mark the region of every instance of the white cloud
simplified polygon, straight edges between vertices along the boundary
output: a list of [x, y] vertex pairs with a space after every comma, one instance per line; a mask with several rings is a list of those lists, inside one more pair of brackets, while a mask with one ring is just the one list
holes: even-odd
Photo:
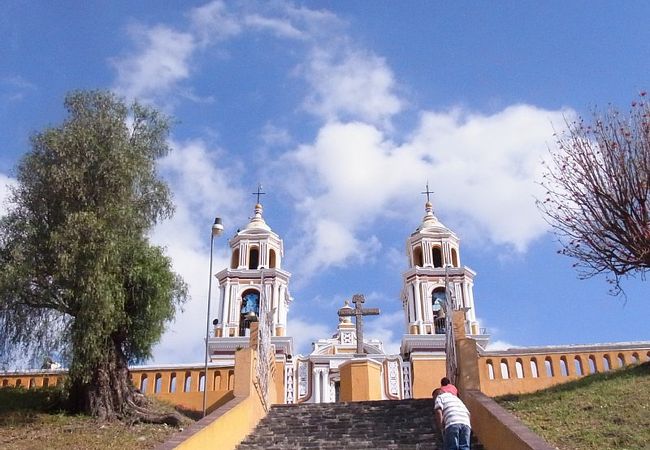
[[36, 85], [32, 83], [20, 76], [4, 76], [0, 78], [0, 100], [7, 103], [20, 101], [24, 99], [28, 94], [33, 92], [37, 89]]
[[299, 39], [303, 39], [305, 37], [303, 33], [292, 25], [289, 21], [272, 18], [264, 17], [258, 14], [244, 16], [244, 24], [251, 28], [263, 31], [269, 31], [279, 37]]
[[564, 123], [563, 117], [574, 113], [568, 110], [549, 111], [528, 105], [514, 105], [495, 114], [487, 115], [456, 110], [449, 112], [423, 112], [418, 127], [403, 143], [392, 143], [378, 126], [359, 122], [329, 122], [321, 128], [314, 142], [287, 153], [282, 161], [287, 172], [292, 174], [291, 183], [300, 195], [297, 206], [303, 221], [304, 237], [297, 253], [314, 255], [310, 263], [302, 268], [307, 271], [334, 265], [346, 264], [372, 247], [362, 241], [374, 238], [373, 226], [381, 217], [415, 213], [417, 194], [427, 179], [435, 192], [434, 203], [437, 213], [455, 217], [454, 226], [461, 236], [507, 246], [519, 252], [524, 252], [529, 244], [548, 229], [534, 203], [534, 197], [542, 192], [536, 183], [541, 170], [541, 159], [552, 139], [553, 132], [551, 123]]
[[[228, 265], [229, 260], [228, 237], [234, 233], [233, 229], [246, 217], [242, 208], [244, 193], [231, 184], [237, 169], [230, 167], [222, 167], [218, 164], [220, 151], [210, 151], [202, 141], [195, 140], [181, 143], [171, 142], [173, 151], [159, 163], [161, 171], [170, 184], [176, 206], [176, 212], [173, 218], [157, 226], [152, 235], [152, 241], [167, 248], [167, 256], [172, 258], [174, 269], [189, 285], [189, 300], [182, 312], [178, 311], [176, 321], [169, 326], [160, 343], [154, 349], [154, 359], [156, 363], [173, 362], [193, 362], [201, 359], [205, 329], [209, 276], [210, 228], [215, 214], [224, 217], [225, 234], [214, 241], [213, 273]], [[212, 313], [216, 312], [219, 298], [216, 280], [212, 280]]]
[[303, 74], [314, 90], [306, 100], [305, 105], [307, 110], [320, 116], [329, 121], [341, 119], [358, 119], [372, 123], [386, 123], [394, 115], [401, 111], [404, 103], [394, 92], [396, 87], [393, 73], [383, 58], [364, 51], [354, 50], [346, 46], [340, 51], [315, 47], [302, 70]]
[[17, 183], [16, 179], [12, 178], [0, 173], [0, 218], [8, 213], [9, 206], [8, 202], [10, 194], [10, 188], [16, 185]]
[[191, 34], [177, 31], [163, 25], [157, 25], [150, 28], [139, 26], [131, 26], [129, 33], [136, 44], [136, 51], [122, 58], [115, 58], [112, 62], [117, 71], [116, 92], [129, 98], [139, 98], [147, 101], [166, 94], [179, 82], [189, 77], [190, 73], [190, 59], [196, 47], [196, 40]]
[[500, 340], [496, 340], [498, 341], [489, 342], [486, 348], [486, 350], [491, 351], [498, 351], [507, 350], [515, 347], [514, 345], [505, 341]]
[[188, 15], [191, 22], [192, 28], [197, 35], [201, 43], [205, 45], [215, 41], [219, 41], [240, 34], [242, 30], [240, 19], [228, 11], [226, 6], [223, 1], [216, 0], [190, 10]]
[[283, 128], [278, 127], [270, 123], [266, 123], [261, 131], [260, 136], [263, 143], [268, 146], [280, 146], [287, 145], [292, 142], [292, 138], [288, 130]]
[[288, 320], [287, 329], [287, 335], [294, 337], [294, 352], [305, 355], [311, 353], [312, 349], [312, 343], [319, 339], [328, 338], [332, 335], [335, 330], [335, 326], [330, 326], [320, 323], [314, 322], [313, 318], [309, 319], [304, 319], [300, 317], [290, 315]]
[[364, 339], [378, 339], [382, 341], [386, 354], [400, 354], [401, 339], [404, 329], [404, 314], [402, 310], [398, 310], [390, 313], [381, 312], [383, 313], [375, 317], [370, 316], [364, 320]]

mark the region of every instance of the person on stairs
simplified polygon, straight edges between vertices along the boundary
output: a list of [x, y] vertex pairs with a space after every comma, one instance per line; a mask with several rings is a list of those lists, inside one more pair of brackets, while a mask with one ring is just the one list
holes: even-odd
[[443, 450], [470, 450], [471, 427], [470, 422], [470, 413], [462, 401], [454, 395], [448, 392], [443, 392], [439, 388], [433, 391], [434, 409], [435, 418], [438, 429], [442, 431], [443, 439]]
[[458, 397], [458, 389], [450, 382], [449, 378], [445, 377], [443, 377], [440, 382], [441, 386], [440, 388], [441, 392], [447, 392], [452, 394]]

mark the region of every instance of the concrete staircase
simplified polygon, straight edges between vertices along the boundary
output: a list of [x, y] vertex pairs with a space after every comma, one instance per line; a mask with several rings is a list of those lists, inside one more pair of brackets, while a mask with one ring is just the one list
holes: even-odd
[[[413, 400], [351, 402], [335, 403], [287, 405], [275, 405], [257, 427], [237, 448], [243, 450], [354, 449], [436, 450], [442, 448], [440, 436], [434, 424], [433, 403], [431, 399]], [[473, 445], [472, 450], [483, 448]]]

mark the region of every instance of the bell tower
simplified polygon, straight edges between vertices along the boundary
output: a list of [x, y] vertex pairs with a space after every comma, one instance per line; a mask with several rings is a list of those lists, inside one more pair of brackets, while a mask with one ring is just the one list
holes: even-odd
[[429, 197], [430, 192], [427, 185], [427, 201], [425, 205], [425, 214], [420, 225], [407, 239], [406, 248], [409, 265], [409, 269], [403, 274], [403, 285], [401, 297], [405, 320], [405, 334], [402, 340], [402, 354], [410, 354], [415, 350], [444, 351], [446, 327], [446, 294], [449, 293], [454, 310], [464, 310], [466, 334], [479, 340], [483, 344], [487, 342], [487, 337], [480, 330], [475, 311], [473, 289], [475, 272], [461, 263], [460, 241], [457, 235], [440, 222], [434, 214], [433, 207]]
[[219, 284], [219, 304], [217, 310], [217, 318], [213, 323], [215, 337], [210, 339], [209, 350], [212, 360], [228, 359], [232, 358], [237, 348], [243, 348], [248, 346], [250, 323], [267, 314], [271, 314], [271, 343], [275, 345], [277, 353], [292, 354], [292, 338], [286, 336], [287, 313], [292, 300], [288, 287], [291, 274], [282, 268], [283, 250], [283, 243], [279, 236], [268, 226], [263, 217], [263, 208], [259, 201], [259, 195], [264, 194], [258, 190], [258, 201], [254, 208], [254, 214], [249, 223], [229, 240], [230, 252], [230, 266], [215, 275]]

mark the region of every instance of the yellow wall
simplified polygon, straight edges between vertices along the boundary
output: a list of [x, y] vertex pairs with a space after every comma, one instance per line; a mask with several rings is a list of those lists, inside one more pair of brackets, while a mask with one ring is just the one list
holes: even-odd
[[442, 359], [412, 359], [412, 398], [431, 398], [432, 391], [436, 388], [440, 387], [440, 379], [446, 375], [446, 363], [443, 355]]
[[[527, 353], [515, 354], [485, 354], [478, 358], [478, 371], [480, 379], [480, 390], [488, 396], [498, 396], [507, 394], [532, 392], [555, 385], [578, 379], [591, 373], [590, 359], [596, 372], [602, 372], [615, 369], [646, 360], [650, 360], [650, 348], [648, 349], [622, 350], [603, 350], [588, 352]], [[508, 369], [508, 377], [502, 376], [501, 365], [502, 361], [506, 364]], [[537, 378], [532, 374], [531, 361], [536, 362], [537, 372]], [[547, 372], [546, 359], [552, 364], [552, 375]], [[517, 373], [517, 362], [521, 363], [522, 373]], [[606, 356], [610, 362], [608, 370], [604, 362]], [[489, 362], [492, 366], [493, 377], [490, 377]], [[580, 363], [581, 370], [577, 371], [576, 360]], [[623, 365], [619, 366], [619, 356], [623, 358]], [[561, 369], [565, 363], [566, 373]]]
[[381, 363], [365, 358], [361, 359], [353, 359], [340, 365], [339, 367], [340, 375], [340, 401], [347, 401], [382, 400], [382, 394]]
[[[173, 448], [181, 450], [202, 450], [212, 448], [223, 450], [234, 449], [255, 427], [267, 412], [255, 384], [255, 359], [257, 355], [254, 350], [248, 348], [237, 351], [235, 355], [235, 369], [236, 373], [234, 391], [234, 399], [217, 409], [211, 414], [195, 424], [189, 429], [160, 447], [160, 450]], [[271, 389], [270, 396], [275, 396], [275, 371], [271, 371], [270, 385]]]
[[274, 382], [275, 395], [273, 398], [273, 404], [284, 404], [284, 383], [285, 361], [276, 361], [275, 364], [275, 378], [274, 376], [275, 384]]
[[[163, 368], [135, 369], [130, 371], [131, 376], [134, 386], [147, 395], [155, 397], [190, 410], [201, 411], [203, 407], [203, 392], [200, 388], [199, 381], [204, 372], [204, 366], [181, 367], [173, 368]], [[0, 373], [0, 387], [34, 387], [53, 386], [64, 382], [68, 372], [64, 370], [44, 370], [31, 373]], [[228, 393], [233, 391], [234, 385], [234, 367], [225, 367], [223, 368], [209, 368], [207, 380], [207, 408], [208, 412], [220, 406], [226, 399]], [[175, 378], [175, 386], [171, 385]]]
[[40, 371], [32, 373], [0, 373], [0, 387], [13, 387], [34, 388], [61, 385], [67, 376], [67, 372], [62, 370], [58, 370], [56, 371]]
[[553, 450], [554, 448], [549, 445], [540, 437], [536, 435], [510, 413], [504, 409], [493, 400], [476, 390], [467, 390], [461, 393], [462, 399], [471, 412], [471, 423], [473, 432], [478, 436], [479, 440], [486, 450]]

